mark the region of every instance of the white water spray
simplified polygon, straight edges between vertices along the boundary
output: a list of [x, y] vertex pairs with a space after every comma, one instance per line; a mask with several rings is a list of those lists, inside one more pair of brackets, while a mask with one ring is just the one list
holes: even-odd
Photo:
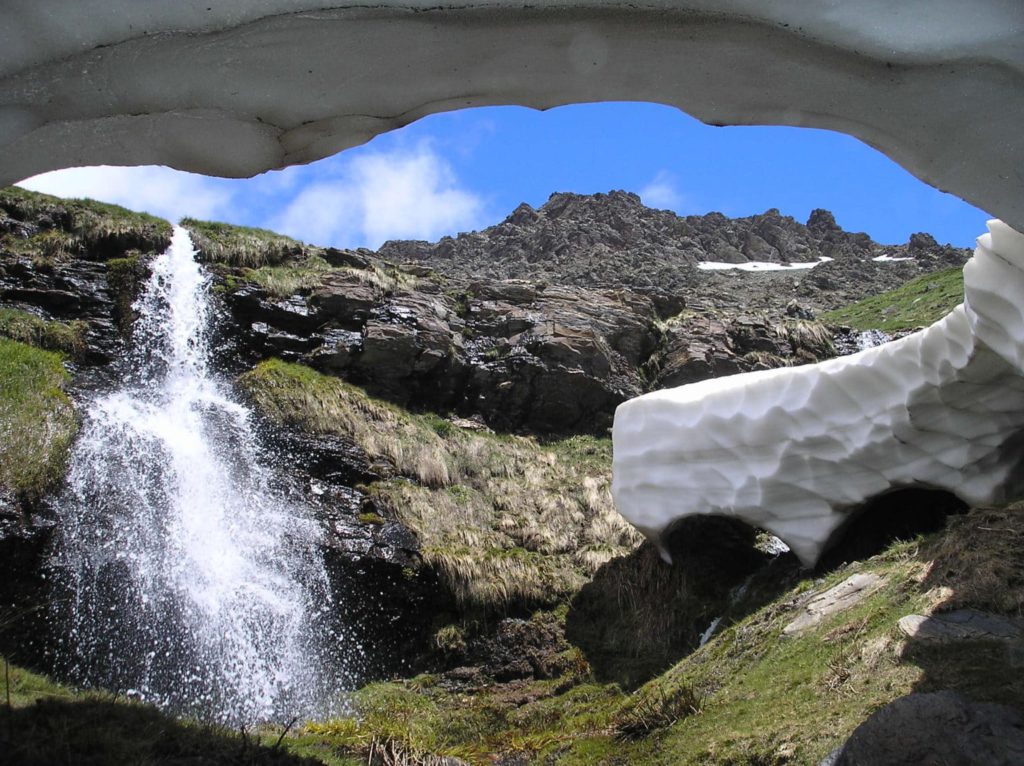
[[231, 723], [326, 714], [348, 679], [338, 653], [353, 648], [330, 626], [337, 612], [318, 547], [319, 529], [300, 504], [275, 487], [253, 433], [249, 411], [230, 397], [228, 388], [210, 373], [206, 338], [209, 318], [208, 279], [198, 265], [187, 231], [177, 226], [169, 250], [151, 263], [152, 276], [138, 303], [131, 366], [120, 389], [92, 400], [72, 457], [67, 490], [60, 504], [60, 535], [53, 561], [68, 594], [58, 616], [69, 633], [62, 662], [75, 680], [130, 692], [174, 710]]

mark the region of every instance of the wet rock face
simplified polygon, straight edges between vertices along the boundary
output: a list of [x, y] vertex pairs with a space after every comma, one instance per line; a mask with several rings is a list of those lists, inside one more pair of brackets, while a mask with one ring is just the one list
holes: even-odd
[[506, 430], [527, 429], [539, 432], [598, 431], [608, 426], [616, 404], [643, 391], [642, 368], [659, 342], [651, 299], [628, 291], [603, 291], [545, 286], [516, 281], [459, 283], [418, 280], [415, 286], [384, 294], [354, 276], [331, 275], [310, 294], [277, 299], [251, 284], [228, 293], [226, 300], [249, 362], [272, 356], [306, 363], [323, 372], [341, 376], [377, 395], [406, 406], [481, 415], [493, 426]]

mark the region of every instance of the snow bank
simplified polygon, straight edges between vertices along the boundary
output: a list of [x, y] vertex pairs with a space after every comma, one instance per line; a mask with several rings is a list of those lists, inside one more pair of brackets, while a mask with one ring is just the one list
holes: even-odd
[[747, 373], [647, 394], [620, 405], [615, 416], [613, 493], [619, 512], [657, 543], [676, 520], [696, 513], [734, 516], [781, 538], [807, 566], [813, 565], [856, 506], [891, 489], [915, 485], [946, 489], [972, 504], [995, 502], [1024, 491], [1024, 301], [1024, 236], [999, 221], [992, 221], [965, 268], [965, 302], [936, 324], [904, 339], [820, 364]]
[[733, 263], [706, 261], [697, 264], [697, 268], [701, 270], [717, 271], [726, 270], [757, 271], [784, 271], [809, 269], [833, 259], [828, 257], [822, 257], [818, 260], [810, 262], [779, 263], [773, 262], [751, 261], [740, 263]]

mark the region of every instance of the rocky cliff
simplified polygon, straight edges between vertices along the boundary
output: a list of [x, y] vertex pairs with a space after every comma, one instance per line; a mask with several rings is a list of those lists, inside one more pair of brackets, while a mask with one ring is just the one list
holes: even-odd
[[[643, 206], [634, 194], [615, 192], [590, 196], [557, 193], [537, 211], [523, 204], [498, 226], [434, 243], [387, 242], [378, 253], [317, 248], [229, 227], [191, 222], [203, 254], [218, 274], [247, 364], [271, 356], [304, 363], [329, 374], [338, 375], [400, 405], [481, 418], [492, 428], [540, 433], [604, 432], [618, 403], [646, 391], [732, 373], [824, 359], [833, 354], [830, 331], [812, 321], [815, 312], [893, 287], [916, 275], [965, 261], [968, 252], [935, 243], [928, 235], [915, 235], [908, 245], [884, 246], [839, 228], [830, 213], [816, 209], [806, 226], [775, 211], [735, 221], [715, 213], [684, 218]], [[810, 270], [751, 273], [701, 271], [696, 264], [712, 260], [804, 263], [833, 258]]]
[[[396, 262], [421, 262], [446, 275], [468, 279], [525, 279], [563, 286], [627, 289], [649, 295], [664, 315], [674, 313], [679, 301], [726, 309], [762, 309], [777, 315], [790, 299], [799, 298], [815, 309], [831, 308], [880, 292], [925, 271], [964, 263], [970, 252], [939, 244], [928, 234], [914, 234], [906, 245], [885, 245], [874, 242], [867, 234], [843, 231], [829, 211], [816, 208], [804, 225], [774, 209], [746, 218], [729, 218], [717, 212], [681, 217], [671, 211], [646, 208], [636, 194], [615, 191], [605, 194], [586, 195], [555, 193], [537, 210], [524, 203], [499, 224], [480, 231], [442, 238], [438, 243], [395, 241], [384, 243], [378, 255]], [[782, 265], [814, 263], [824, 258], [833, 260], [809, 273], [798, 271], [736, 275], [701, 271], [698, 264], [709, 262], [736, 264], [763, 262]], [[765, 296], [766, 286], [771, 285], [772, 296]]]

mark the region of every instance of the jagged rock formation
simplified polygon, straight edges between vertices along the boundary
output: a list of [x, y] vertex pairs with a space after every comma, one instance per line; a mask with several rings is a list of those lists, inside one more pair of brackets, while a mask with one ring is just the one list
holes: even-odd
[[667, 0], [643, 6], [614, 0], [560, 1], [536, 6], [504, 0], [436, 6], [414, 0], [326, 8], [322, 2], [269, 0], [254, 4], [141, 6], [135, 3], [63, 5], [52, 1], [20, 6], [9, 13], [0, 41], [0, 182], [10, 182], [53, 168], [94, 164], [166, 164], [186, 170], [237, 176], [317, 159], [433, 112], [496, 103], [545, 108], [564, 103], [633, 100], [676, 105], [710, 124], [784, 124], [845, 131], [877, 147], [924, 180], [969, 200], [1020, 229], [1024, 227], [1024, 206], [1018, 189], [1024, 142], [1014, 118], [1023, 109], [1018, 38], [1024, 25], [1020, 4], [998, 0], [972, 3], [970, 24], [951, 25], [961, 6], [953, 0], [915, 5], [913, 11], [877, 3], [836, 8], [749, 0]]
[[[939, 244], [928, 234], [915, 234], [907, 245], [876, 244], [867, 234], [843, 231], [828, 210], [813, 210], [806, 225], [774, 209], [746, 218], [729, 218], [719, 213], [680, 217], [671, 211], [646, 208], [636, 194], [616, 190], [607, 194], [584, 195], [556, 192], [537, 210], [524, 203], [499, 224], [480, 231], [442, 238], [438, 243], [387, 241], [378, 254], [395, 262], [418, 261], [446, 275], [468, 278], [523, 279], [580, 287], [625, 288], [650, 295], [665, 316], [678, 312], [680, 299], [714, 305], [743, 302], [757, 308], [766, 282], [773, 285], [775, 307], [781, 306], [778, 289], [811, 301], [816, 308], [832, 307], [888, 288], [894, 277], [903, 282], [916, 274], [965, 262], [968, 252]], [[814, 263], [825, 257], [836, 262], [813, 269], [814, 278], [807, 272], [745, 274], [746, 282], [735, 276], [703, 272], [694, 267], [703, 262]], [[900, 259], [896, 262], [874, 262], [873, 258]], [[802, 283], [795, 291], [792, 280]]]
[[[776, 212], [733, 221], [717, 214], [687, 218], [645, 207], [634, 194], [616, 192], [589, 196], [557, 194], [537, 212], [522, 205], [499, 226], [434, 243], [389, 241], [378, 253], [294, 248], [288, 255], [266, 254], [277, 269], [247, 270], [226, 264], [219, 245], [202, 234], [199, 245], [223, 276], [226, 296], [248, 364], [271, 355], [302, 362], [352, 381], [403, 405], [480, 416], [493, 428], [540, 432], [603, 431], [616, 404], [649, 390], [740, 372], [819, 360], [833, 355], [829, 332], [800, 318], [837, 301], [815, 281], [814, 272], [835, 265], [828, 280], [833, 293], [860, 298], [871, 288], [892, 287], [918, 273], [964, 261], [968, 252], [922, 240], [915, 246], [883, 246], [838, 228], [828, 211], [815, 211], [808, 227]], [[702, 273], [692, 265], [753, 236], [781, 247], [759, 257], [819, 260], [825, 253], [836, 259], [807, 273]], [[303, 277], [283, 289], [273, 281], [283, 268]], [[871, 260], [881, 255], [904, 259], [894, 263]]]
[[865, 352], [816, 365], [754, 373], [651, 393], [618, 407], [615, 422], [614, 492], [618, 509], [655, 541], [681, 519], [696, 513], [734, 517], [783, 538], [805, 565], [813, 565], [849, 518], [848, 511], [889, 490], [916, 485], [946, 489], [969, 503], [999, 502], [1015, 497], [1022, 489], [1024, 410], [1024, 318], [1014, 297], [1024, 291], [1024, 237], [999, 221], [991, 221], [965, 271], [965, 302], [944, 319], [919, 333]]

